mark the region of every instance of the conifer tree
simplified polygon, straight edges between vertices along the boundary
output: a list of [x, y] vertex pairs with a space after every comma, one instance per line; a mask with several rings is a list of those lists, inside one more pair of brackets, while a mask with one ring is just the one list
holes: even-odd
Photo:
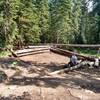
[[48, 42], [48, 37], [49, 23], [49, 9], [48, 0], [36, 0], [36, 4], [38, 11], [39, 22], [40, 32], [41, 37], [40, 38], [42, 43], [44, 43]]
[[1, 7], [0, 12], [1, 10], [0, 19], [0, 30], [1, 28], [0, 33], [0, 37], [1, 35], [0, 41], [3, 41], [1, 43], [2, 47], [3, 45], [6, 46], [11, 46], [12, 45], [15, 38], [18, 33], [17, 30], [17, 26], [15, 21], [13, 20], [16, 18], [17, 14], [16, 15], [19, 6], [19, 2], [15, 0], [1, 0], [0, 3], [0, 9]]
[[18, 14], [18, 16], [16, 20], [19, 32], [19, 37], [16, 37], [19, 39], [19, 43], [22, 44], [27, 44], [25, 45], [30, 44], [34, 44], [39, 42], [40, 41], [39, 36], [40, 36], [39, 32], [40, 34], [40, 29], [38, 23], [39, 23], [38, 12], [38, 11], [35, 4], [35, 0], [21, 0], [20, 3], [20, 5], [19, 10], [17, 14]]
[[72, 33], [73, 35], [74, 25], [73, 27], [72, 16], [73, 18], [72, 11], [72, 4], [73, 6], [72, 0], [61, 0], [63, 1], [59, 0], [51, 0], [50, 7], [51, 22], [51, 31], [53, 37], [54, 37], [53, 41], [59, 43], [57, 42], [68, 43], [72, 40], [73, 36]]

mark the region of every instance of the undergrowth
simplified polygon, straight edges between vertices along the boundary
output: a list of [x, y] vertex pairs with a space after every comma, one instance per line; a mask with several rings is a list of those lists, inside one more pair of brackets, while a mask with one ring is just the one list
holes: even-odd
[[9, 51], [1, 51], [0, 53], [0, 57], [6, 57], [11, 54]]
[[76, 49], [79, 54], [81, 54], [89, 56], [93, 56], [100, 57], [100, 52], [97, 51], [99, 50], [87, 49]]

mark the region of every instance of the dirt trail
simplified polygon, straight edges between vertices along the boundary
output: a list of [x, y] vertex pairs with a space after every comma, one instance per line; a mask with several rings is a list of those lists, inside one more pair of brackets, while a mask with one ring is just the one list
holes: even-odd
[[0, 70], [4, 71], [9, 77], [10, 78], [9, 82], [5, 82], [0, 84], [0, 96], [1, 96], [0, 100], [100, 100], [100, 71], [97, 69], [82, 69], [75, 71], [67, 73], [63, 73], [59, 75], [52, 76], [48, 76], [44, 77], [43, 76], [45, 73], [45, 71], [52, 72], [56, 70], [61, 69], [61, 65], [68, 63], [69, 59], [66, 57], [52, 53], [53, 52], [46, 52], [44, 53], [27, 56], [22, 57], [15, 59], [11, 58], [5, 59], [0, 59]]
[[50, 52], [46, 52], [48, 53], [44, 53], [32, 55], [28, 56], [21, 57], [19, 58], [25, 61], [31, 61], [35, 62], [35, 61], [39, 63], [45, 63], [49, 64], [52, 63], [56, 64], [56, 63], [60, 64], [65, 63], [63, 64], [68, 63], [69, 59], [66, 57]]

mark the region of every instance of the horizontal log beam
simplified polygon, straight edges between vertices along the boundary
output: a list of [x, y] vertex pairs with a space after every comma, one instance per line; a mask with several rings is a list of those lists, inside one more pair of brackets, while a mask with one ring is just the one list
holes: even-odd
[[72, 47], [76, 47], [89, 48], [100, 48], [100, 44], [91, 44], [93, 45], [89, 44], [53, 44], [53, 46], [65, 46]]
[[26, 53], [18, 55], [17, 56], [17, 57], [21, 57], [26, 56], [39, 54], [49, 52], [47, 51], [40, 51], [36, 52]]
[[60, 54], [64, 56], [70, 57], [74, 54], [76, 54], [76, 57], [77, 55], [79, 59], [83, 59], [91, 61], [94, 61], [94, 57], [90, 57], [86, 56], [73, 52], [70, 51], [57, 48], [52, 48], [49, 50], [55, 53]]
[[50, 48], [50, 46], [48, 45], [42, 45], [38, 46], [28, 46], [26, 47], [31, 49], [32, 47], [32, 49], [35, 48]]
[[19, 55], [22, 54], [28, 53], [32, 53], [36, 52], [41, 51], [49, 50], [49, 48], [39, 48], [35, 49], [29, 49], [17, 50], [15, 53]]

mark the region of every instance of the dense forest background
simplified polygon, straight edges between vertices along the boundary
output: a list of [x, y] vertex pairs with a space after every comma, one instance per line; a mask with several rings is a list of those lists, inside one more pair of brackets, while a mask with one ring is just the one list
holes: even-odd
[[95, 44], [99, 44], [100, 42], [100, 0], [0, 0], [0, 47], [14, 46], [17, 45], [25, 45], [43, 43], [68, 43]]

